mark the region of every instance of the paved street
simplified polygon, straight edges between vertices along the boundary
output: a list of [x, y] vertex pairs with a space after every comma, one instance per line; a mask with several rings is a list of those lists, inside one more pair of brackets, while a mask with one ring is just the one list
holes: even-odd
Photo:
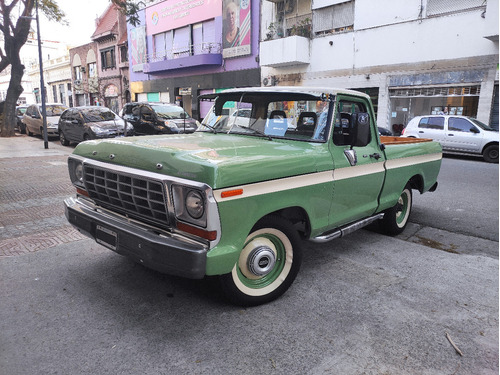
[[[67, 175], [66, 160], [72, 149], [51, 141], [46, 151], [40, 138], [20, 136], [11, 139], [0, 138], [0, 341], [0, 374], [375, 374], [498, 374], [498, 165], [484, 163], [480, 159], [444, 158], [438, 191], [420, 196], [415, 194], [414, 212], [408, 230], [397, 238], [380, 235], [376, 230], [361, 230], [348, 237], [321, 245], [306, 243], [303, 266], [294, 284], [282, 298], [267, 305], [245, 309], [228, 305], [219, 292], [216, 279], [194, 281], [163, 275], [145, 268], [98, 245], [69, 226], [64, 218], [62, 199], [75, 193]], [[463, 352], [460, 356], [445, 335]]]

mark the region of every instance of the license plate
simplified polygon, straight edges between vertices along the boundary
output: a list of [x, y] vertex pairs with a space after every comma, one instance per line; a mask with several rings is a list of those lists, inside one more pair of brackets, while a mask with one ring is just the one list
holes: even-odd
[[96, 242], [100, 244], [113, 250], [116, 250], [117, 238], [117, 233], [109, 229], [103, 227], [99, 225], [97, 225], [96, 230]]

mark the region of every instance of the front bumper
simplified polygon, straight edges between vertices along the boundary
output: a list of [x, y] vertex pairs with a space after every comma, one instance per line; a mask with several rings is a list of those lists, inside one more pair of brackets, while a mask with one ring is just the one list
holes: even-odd
[[205, 275], [208, 246], [175, 233], [169, 233], [151, 228], [132, 221], [113, 213], [98, 209], [90, 202], [84, 199], [70, 197], [64, 200], [66, 217], [70, 223], [82, 233], [94, 239], [100, 244], [120, 254], [131, 258], [147, 267], [163, 273], [195, 279], [202, 279]]

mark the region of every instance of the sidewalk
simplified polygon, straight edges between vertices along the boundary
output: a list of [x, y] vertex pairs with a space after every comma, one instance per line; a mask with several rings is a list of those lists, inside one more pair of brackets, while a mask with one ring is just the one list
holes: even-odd
[[30, 137], [23, 135], [19, 135], [9, 138], [0, 138], [0, 257], [21, 255], [57, 246], [61, 244], [80, 240], [84, 237], [69, 224], [64, 215], [63, 199], [76, 193], [69, 179], [67, 167], [67, 157], [73, 151], [73, 147], [64, 147], [56, 140], [50, 141], [47, 149], [45, 149], [43, 139], [39, 137]]
[[30, 157], [61, 155], [69, 155], [73, 149], [72, 147], [65, 147], [56, 141], [49, 141], [48, 149], [44, 149], [44, 142], [42, 138], [38, 137], [28, 137], [30, 136], [16, 134], [16, 137], [4, 138], [0, 138], [0, 159], [5, 158]]

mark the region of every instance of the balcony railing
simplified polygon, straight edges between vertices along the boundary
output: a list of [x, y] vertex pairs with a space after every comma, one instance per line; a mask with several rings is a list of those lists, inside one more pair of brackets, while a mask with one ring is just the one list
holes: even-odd
[[170, 60], [189, 57], [198, 55], [215, 54], [222, 54], [222, 47], [220, 43], [203, 43], [199, 44], [195, 44], [181, 48], [174, 49], [157, 52], [147, 55], [147, 62], [152, 63], [166, 60]]
[[311, 38], [312, 24], [312, 13], [308, 13], [310, 14], [301, 15], [284, 19], [282, 22], [273, 22], [269, 25], [265, 40], [272, 40], [290, 36], [301, 36]]
[[147, 56], [147, 61], [143, 68], [143, 73], [152, 73], [177, 69], [208, 65], [222, 65], [222, 47], [220, 43], [200, 43], [178, 49], [173, 49], [164, 51], [156, 52]]

